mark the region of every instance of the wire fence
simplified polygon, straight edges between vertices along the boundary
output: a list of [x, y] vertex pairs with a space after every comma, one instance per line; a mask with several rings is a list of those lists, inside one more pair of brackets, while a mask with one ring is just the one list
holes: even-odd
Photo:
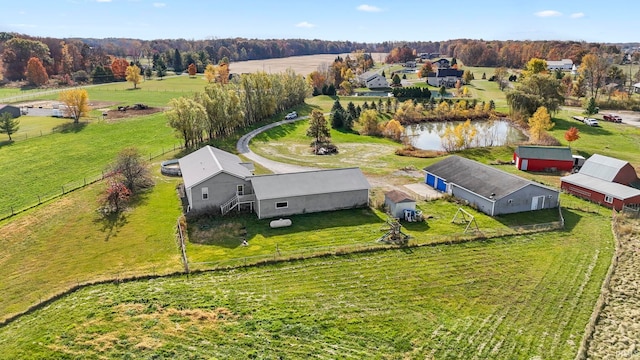
[[[77, 190], [104, 179], [108, 174], [104, 171], [88, 175], [78, 179], [49, 190], [34, 194], [21, 204], [10, 206], [0, 207], [0, 221], [9, 218], [25, 211], [36, 207], [51, 200], [58, 198], [70, 192]], [[170, 153], [184, 149], [184, 146], [180, 144], [174, 144], [173, 147], [162, 148], [161, 152], [149, 153], [147, 158], [149, 161], [163, 156], [168, 153]]]

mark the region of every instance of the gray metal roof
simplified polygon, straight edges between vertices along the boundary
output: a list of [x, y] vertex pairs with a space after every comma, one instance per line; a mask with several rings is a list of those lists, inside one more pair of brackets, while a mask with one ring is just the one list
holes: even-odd
[[251, 177], [251, 181], [257, 200], [273, 199], [318, 194], [343, 192], [357, 190], [370, 189], [369, 183], [359, 168], [343, 168], [339, 169], [321, 170], [292, 173], [263, 175]]
[[520, 145], [522, 146], [518, 146], [515, 152], [520, 158], [529, 159], [556, 160], [573, 162], [573, 159], [570, 147], [535, 146], [524, 146]]
[[532, 185], [558, 192], [556, 190], [509, 173], [499, 170], [487, 165], [471, 160], [457, 156], [451, 156], [423, 169], [427, 172], [433, 174], [446, 181], [473, 192], [488, 199], [500, 199], [526, 186]]
[[594, 154], [586, 160], [579, 172], [581, 174], [587, 175], [611, 182], [616, 176], [622, 168], [628, 164], [628, 162], [621, 160], [597, 154]]
[[180, 159], [179, 164], [185, 186], [185, 188], [189, 188], [218, 174], [224, 172], [243, 179], [252, 175], [251, 171], [244, 166], [242, 161], [238, 156], [216, 148], [208, 145]]
[[615, 198], [622, 200], [633, 197], [640, 196], [640, 190], [631, 187], [616, 183], [607, 181], [594, 177], [579, 173], [575, 173], [561, 178], [561, 181], [567, 183], [582, 187], [597, 192], [613, 196]]

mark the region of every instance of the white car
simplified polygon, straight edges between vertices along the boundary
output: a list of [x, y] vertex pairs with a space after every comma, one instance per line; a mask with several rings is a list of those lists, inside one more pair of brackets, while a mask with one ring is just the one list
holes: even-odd
[[287, 120], [294, 119], [298, 117], [297, 112], [293, 111], [295, 112], [292, 112], [286, 115], [285, 118]]
[[592, 118], [586, 118], [584, 121], [584, 123], [590, 126], [595, 127], [599, 126], [599, 124], [597, 120]]

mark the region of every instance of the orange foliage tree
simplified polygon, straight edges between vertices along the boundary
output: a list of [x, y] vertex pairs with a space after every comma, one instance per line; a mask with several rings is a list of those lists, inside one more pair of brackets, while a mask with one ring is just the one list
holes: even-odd
[[188, 67], [188, 73], [190, 77], [192, 77], [196, 75], [197, 71], [196, 65], [194, 63], [190, 63]]
[[46, 71], [42, 63], [39, 58], [35, 57], [31, 57], [28, 61], [26, 69], [26, 75], [28, 82], [36, 86], [40, 86], [46, 84], [49, 79]]
[[570, 127], [564, 134], [564, 139], [570, 143], [577, 140], [580, 138], [579, 130], [575, 127]]
[[112, 61], [111, 68], [112, 72], [113, 72], [115, 79], [120, 81], [126, 79], [126, 70], [128, 66], [129, 68], [129, 63], [126, 59], [122, 58], [116, 58]]

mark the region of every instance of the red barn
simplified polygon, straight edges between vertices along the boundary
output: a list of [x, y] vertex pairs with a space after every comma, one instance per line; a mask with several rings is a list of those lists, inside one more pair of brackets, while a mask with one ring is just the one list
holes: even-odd
[[640, 185], [635, 169], [627, 162], [617, 159], [595, 154], [588, 159], [578, 173], [567, 176], [561, 178], [561, 188], [569, 193], [609, 207], [620, 211], [624, 205], [636, 205], [640, 204], [640, 189], [636, 188]]
[[518, 146], [514, 153], [513, 158], [514, 162], [519, 170], [528, 171], [571, 171], [574, 166], [574, 160], [570, 148], [566, 147], [534, 146]]

